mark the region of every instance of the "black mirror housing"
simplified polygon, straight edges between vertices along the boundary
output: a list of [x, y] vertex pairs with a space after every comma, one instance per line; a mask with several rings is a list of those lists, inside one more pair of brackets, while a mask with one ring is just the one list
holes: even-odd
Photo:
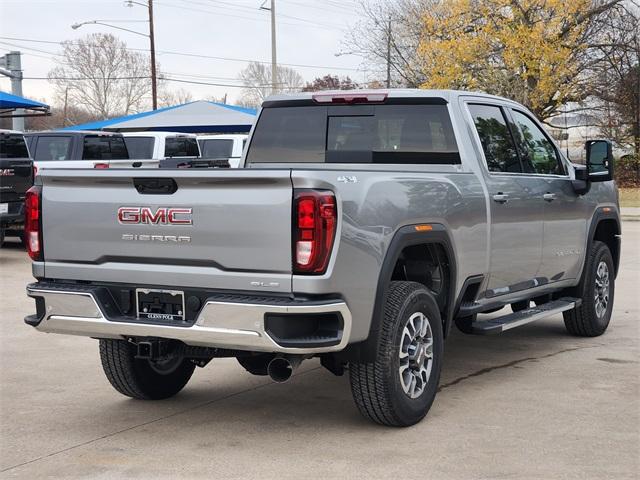
[[613, 165], [614, 165], [611, 142], [607, 140], [590, 140], [585, 143], [586, 153], [586, 166], [588, 182], [601, 182], [613, 180]]

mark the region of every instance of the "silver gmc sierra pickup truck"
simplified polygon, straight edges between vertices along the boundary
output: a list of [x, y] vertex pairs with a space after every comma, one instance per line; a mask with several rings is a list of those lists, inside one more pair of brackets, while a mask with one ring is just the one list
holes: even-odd
[[434, 400], [442, 367], [444, 343], [454, 325], [467, 334], [494, 334], [562, 311], [568, 333], [580, 336], [601, 336], [610, 322], [620, 254], [620, 221], [610, 142], [595, 139], [586, 143], [587, 166], [572, 165], [527, 108], [504, 98], [458, 91], [383, 90], [310, 93], [272, 96], [263, 105], [239, 169], [133, 171], [129, 169], [42, 170], [26, 199], [26, 237], [36, 282], [26, 288], [37, 310], [24, 321], [40, 331], [98, 338], [103, 369], [115, 390], [137, 399], [162, 399], [180, 392], [195, 370], [217, 357], [235, 357], [248, 372], [285, 382], [302, 360], [318, 356], [323, 366], [339, 376], [347, 369], [356, 406], [363, 415], [384, 425], [407, 426], [422, 420]]

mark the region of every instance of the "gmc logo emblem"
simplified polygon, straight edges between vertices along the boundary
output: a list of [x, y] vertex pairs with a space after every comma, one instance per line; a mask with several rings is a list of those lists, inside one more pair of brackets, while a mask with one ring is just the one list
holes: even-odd
[[15, 173], [14, 169], [0, 169], [0, 176], [14, 176], [15, 174]]
[[139, 224], [162, 225], [192, 225], [192, 208], [181, 208], [161, 207], [155, 210], [148, 207], [120, 207], [117, 213], [119, 224]]

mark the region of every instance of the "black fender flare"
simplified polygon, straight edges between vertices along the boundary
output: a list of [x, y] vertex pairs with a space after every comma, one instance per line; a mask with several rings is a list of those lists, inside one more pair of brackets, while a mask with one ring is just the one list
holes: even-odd
[[605, 220], [613, 220], [616, 225], [616, 231], [615, 236], [617, 243], [617, 252], [611, 252], [613, 257], [614, 262], [615, 276], [618, 273], [621, 253], [620, 244], [621, 224], [619, 215], [617, 209], [610, 207], [598, 207], [592, 216], [588, 231], [587, 240], [583, 262], [579, 277], [581, 280], [583, 276], [585, 264], [589, 254], [589, 251], [593, 243], [598, 225]]
[[[449, 261], [450, 281], [446, 313], [442, 316], [443, 326], [443, 332], [445, 339], [451, 328], [455, 298], [455, 290], [457, 274], [457, 266], [452, 239], [445, 226], [441, 224], [429, 223], [430, 224], [408, 225], [397, 230], [392, 239], [386, 252], [378, 278], [375, 300], [368, 338], [364, 341], [349, 345], [345, 351], [345, 355], [350, 361], [370, 362], [375, 361], [388, 288], [395, 265], [403, 249], [409, 246], [430, 243], [442, 245]], [[418, 228], [428, 225], [428, 228]]]

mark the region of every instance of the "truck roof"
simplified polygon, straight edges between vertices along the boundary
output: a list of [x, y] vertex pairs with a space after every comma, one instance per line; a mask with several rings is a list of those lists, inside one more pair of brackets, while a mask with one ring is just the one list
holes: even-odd
[[171, 138], [175, 137], [184, 138], [196, 138], [196, 135], [191, 133], [176, 132], [166, 131], [140, 131], [136, 132], [122, 132], [123, 137], [137, 137], [160, 138]]
[[90, 135], [95, 136], [95, 135], [102, 136], [117, 136], [121, 138], [122, 134], [118, 132], [97, 131], [87, 130], [62, 131], [56, 130], [52, 130], [50, 131], [44, 131], [30, 132], [23, 134], [26, 136], [44, 135], [51, 136], [86, 136]]
[[461, 96], [478, 96], [512, 102], [514, 101], [506, 98], [475, 91], [451, 90], [417, 89], [394, 89], [366, 89], [344, 90], [332, 90], [286, 94], [278, 94], [272, 95], [266, 98], [265, 103], [296, 100], [311, 100], [314, 95], [343, 95], [351, 93], [358, 93], [385, 94], [390, 98], [440, 98], [448, 102], [450, 102]]

